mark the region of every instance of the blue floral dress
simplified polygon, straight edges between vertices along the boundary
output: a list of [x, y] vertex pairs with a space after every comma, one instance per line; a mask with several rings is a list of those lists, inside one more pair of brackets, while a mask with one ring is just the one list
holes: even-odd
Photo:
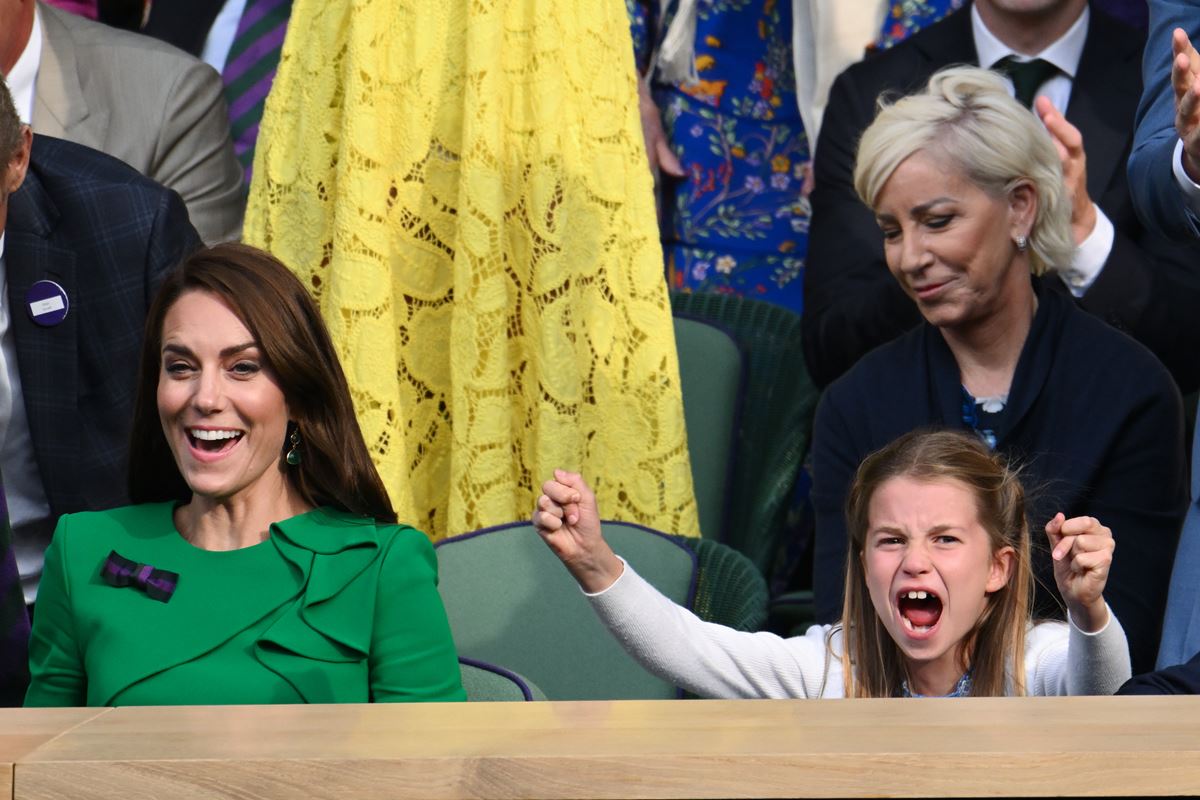
[[[672, 289], [733, 293], [775, 303], [801, 314], [802, 284], [810, 211], [804, 189], [811, 149], [797, 108], [792, 47], [792, 0], [698, 0], [695, 46], [696, 83], [672, 85], [656, 83], [653, 88], [669, 142], [685, 168], [685, 178], [664, 180], [662, 234], [668, 277]], [[887, 47], [962, 5], [963, 0], [893, 0], [877, 46]], [[652, 51], [670, 23], [674, 0], [627, 0], [638, 66], [643, 73], [648, 69]], [[655, 30], [662, 2], [669, 2], [665, 25]]]
[[[799, 313], [810, 207], [801, 192], [810, 151], [797, 108], [792, 53], [792, 8], [790, 0], [698, 0], [695, 54], [698, 81], [683, 85], [654, 85], [654, 96], [663, 115], [665, 131], [686, 172], [686, 177], [664, 182], [663, 241], [670, 285], [676, 289], [733, 293], [777, 303]], [[645, 70], [656, 32], [651, 29], [658, 14], [658, 0], [628, 0], [639, 64]]]
[[920, 29], [939, 20], [947, 14], [963, 6], [965, 0], [890, 0], [889, 7], [884, 19], [883, 27], [876, 45], [880, 49], [886, 49], [903, 40]]

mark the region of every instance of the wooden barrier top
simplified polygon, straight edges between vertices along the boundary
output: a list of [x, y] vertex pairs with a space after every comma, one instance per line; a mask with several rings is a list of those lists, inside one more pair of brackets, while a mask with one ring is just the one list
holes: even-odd
[[0, 744], [13, 743], [14, 798], [281, 798], [354, 798], [865, 797], [1168, 796], [1200, 793], [1200, 697], [1125, 697], [832, 701], [645, 701], [303, 706], [121, 708], [106, 712], [29, 710], [0, 713]]
[[13, 786], [14, 764], [48, 742], [87, 721], [108, 713], [110, 709], [73, 708], [69, 709], [50, 709], [31, 711], [20, 709], [0, 709], [0, 798], [12, 798]]

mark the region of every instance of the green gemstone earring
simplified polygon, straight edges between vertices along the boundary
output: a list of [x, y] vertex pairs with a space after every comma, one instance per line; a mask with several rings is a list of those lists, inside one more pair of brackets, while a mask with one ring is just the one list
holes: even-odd
[[296, 466], [300, 464], [301, 460], [301, 455], [299, 451], [300, 441], [300, 436], [297, 428], [295, 428], [290, 435], [290, 439], [291, 447], [285, 457], [286, 463], [290, 466]]

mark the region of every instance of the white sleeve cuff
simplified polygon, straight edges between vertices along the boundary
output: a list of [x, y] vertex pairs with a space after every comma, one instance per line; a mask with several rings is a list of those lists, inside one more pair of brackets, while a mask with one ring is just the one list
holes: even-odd
[[1193, 215], [1200, 217], [1200, 185], [1193, 181], [1184, 169], [1182, 159], [1183, 147], [1181, 138], [1176, 143], [1172, 158], [1172, 171], [1183, 194], [1188, 207]]
[[1070, 268], [1059, 272], [1060, 277], [1074, 296], [1078, 298], [1082, 297], [1096, 280], [1103, 268], [1112, 250], [1115, 237], [1115, 228], [1111, 221], [1099, 206], [1095, 204], [1096, 220], [1093, 229], [1076, 250]]

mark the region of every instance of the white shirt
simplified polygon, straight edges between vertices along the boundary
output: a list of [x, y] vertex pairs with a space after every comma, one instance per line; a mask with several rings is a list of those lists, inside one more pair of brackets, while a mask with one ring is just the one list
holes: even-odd
[[[985, 25], [976, 6], [971, 6], [971, 14], [974, 42], [981, 66], [994, 67], [1000, 60], [1014, 55], [1020, 62], [1040, 58], [1056, 66], [1060, 72], [1041, 85], [1037, 94], [1047, 97], [1058, 111], [1064, 114], [1069, 102], [1072, 86], [1086, 41], [1091, 9], [1085, 6], [1079, 18], [1062, 36], [1038, 54], [1018, 53], [999, 40]], [[1090, 234], [1078, 246], [1071, 266], [1057, 273], [1075, 297], [1082, 297], [1098, 277], [1112, 249], [1115, 237], [1115, 228], [1101, 208], [1096, 204], [1096, 222]]]
[[40, 15], [35, 2], [34, 7], [34, 18], [30, 38], [15, 64], [6, 77], [9, 90], [12, 95], [17, 112], [22, 122], [30, 124], [34, 110], [36, 76], [40, 64], [43, 40]]
[[7, 291], [7, 269], [4, 254], [5, 233], [0, 232], [0, 469], [14, 537], [14, 547], [27, 603], [36, 599], [36, 583], [41, 574], [44, 550], [49, 541], [43, 536], [26, 536], [24, 531], [31, 525], [45, 530], [51, 514], [36, 462], [22, 391]]
[[219, 73], [223, 72], [227, 58], [236, 34], [236, 30], [246, 5], [246, 0], [227, 0], [215, 19], [210, 29], [201, 54], [201, 59], [212, 66]]
[[1181, 138], [1176, 143], [1173, 155], [1173, 173], [1182, 191], [1189, 210], [1194, 217], [1200, 220], [1200, 185], [1190, 179], [1182, 163], [1183, 143]]

